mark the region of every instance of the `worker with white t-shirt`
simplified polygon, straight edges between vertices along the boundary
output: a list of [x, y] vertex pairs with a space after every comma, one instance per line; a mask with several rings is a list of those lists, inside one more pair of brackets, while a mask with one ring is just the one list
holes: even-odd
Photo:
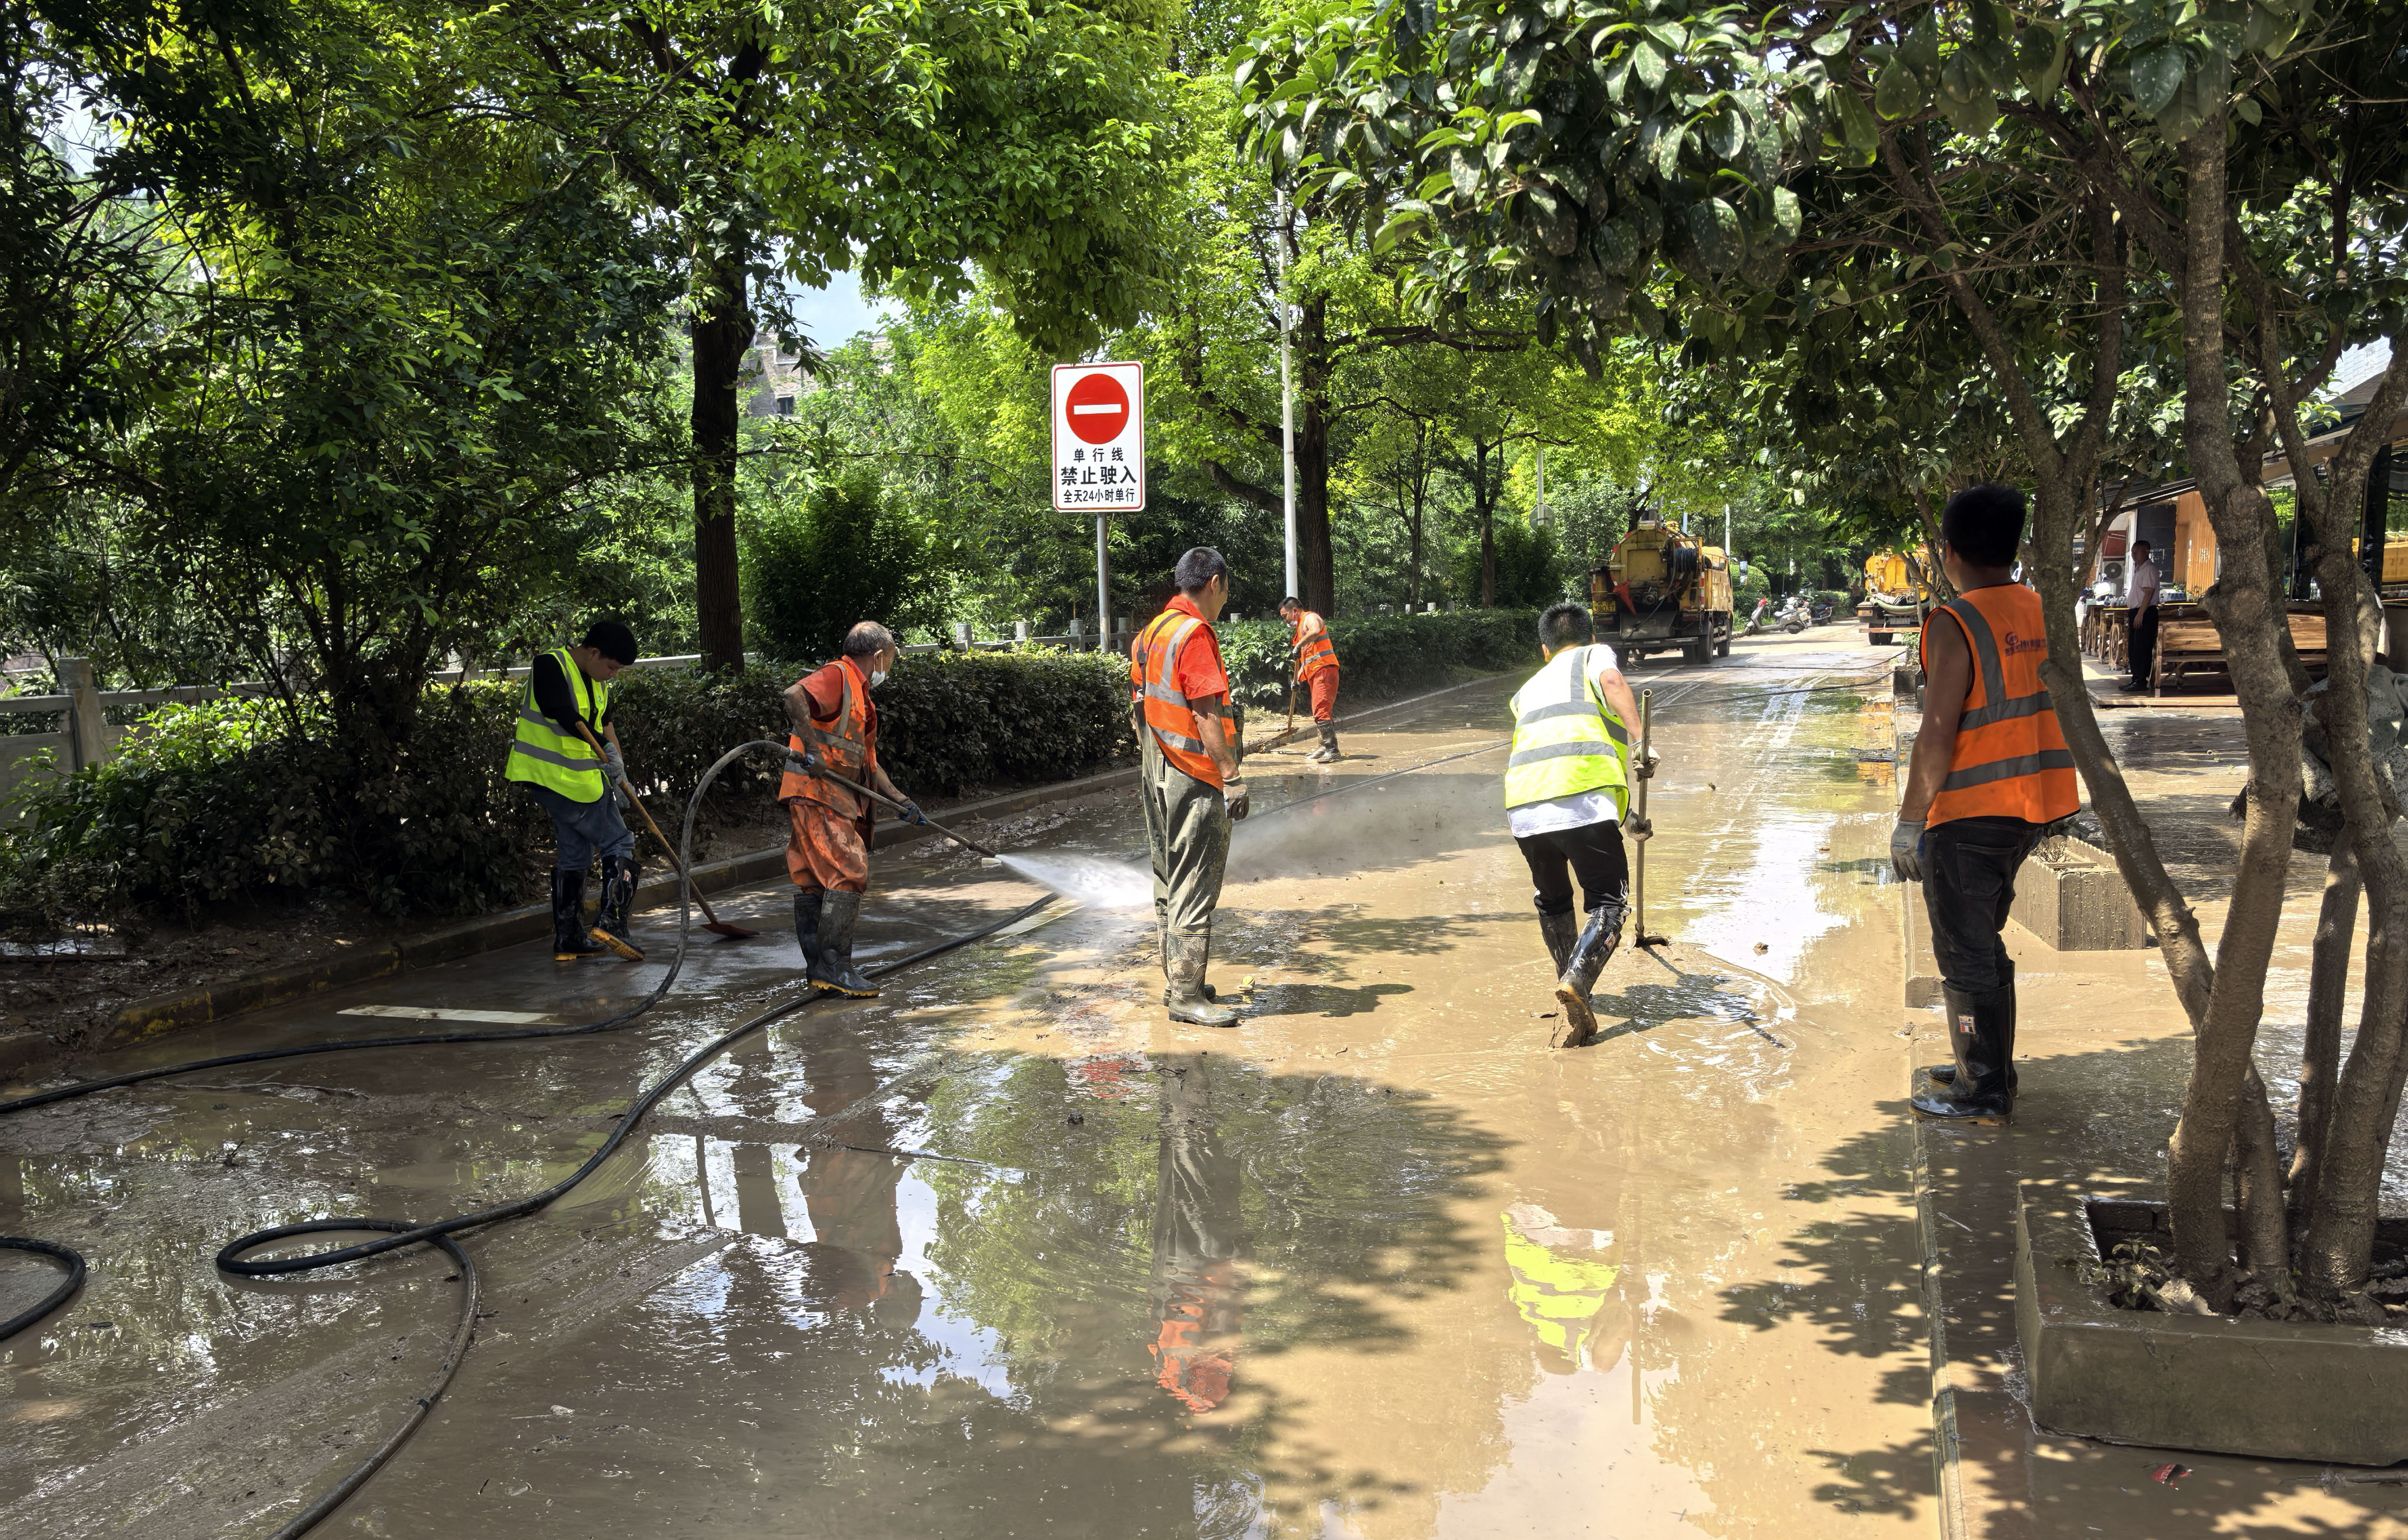
[[[1545, 664], [1511, 700], [1516, 724], [1503, 784], [1510, 828], [1532, 873], [1535, 904], [1556, 974], [1556, 992], [1562, 1014], [1552, 1040], [1558, 1047], [1578, 1047], [1596, 1034], [1589, 991], [1619, 943], [1627, 905], [1628, 866], [1623, 844], [1632, 771], [1629, 725], [1639, 711], [1612, 648], [1594, 642], [1592, 617], [1582, 606], [1563, 602], [1547, 609], [1540, 620], [1540, 638]], [[1578, 877], [1587, 922], [1577, 926], [1572, 913], [1572, 878]], [[1627, 824], [1634, 839], [1648, 837], [1643, 821]]]

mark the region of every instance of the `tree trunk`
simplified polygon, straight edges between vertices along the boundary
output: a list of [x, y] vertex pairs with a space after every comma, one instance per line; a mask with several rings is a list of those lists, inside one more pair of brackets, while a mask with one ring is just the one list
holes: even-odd
[[1296, 502], [1299, 574], [1306, 607], [1326, 616], [1335, 612], [1334, 570], [1328, 508], [1330, 449], [1326, 395], [1330, 371], [1326, 356], [1326, 299], [1315, 298], [1299, 306], [1292, 340], [1299, 378], [1296, 402], [1297, 419], [1294, 437], [1297, 486]]
[[2332, 852], [2313, 948], [2297, 1117], [2297, 1145], [2290, 1172], [2289, 1210], [2301, 1219], [2313, 1211], [2323, 1167], [2323, 1153], [2340, 1062], [2341, 1023], [2362, 884], [2345, 834]]
[[[2354, 857], [2365, 885], [2368, 934], [2362, 1011], [2357, 1038], [2338, 1082], [2324, 1133], [2318, 1184], [2300, 1264], [2303, 1280], [2318, 1295], [2338, 1299], [2363, 1289], [2368, 1276], [2386, 1162], [2408, 1064], [2408, 867], [2389, 832], [2396, 810], [2383, 797], [2365, 725], [2370, 659], [2383, 642], [2379, 601], [2349, 546], [2360, 517], [2363, 481], [2408, 387], [2408, 332], [2392, 337], [2393, 361], [2367, 412], [2332, 463], [2327, 489], [2300, 488], [2298, 512], [2314, 520], [2329, 638], [2325, 742]], [[2296, 464], [2301, 456], [2295, 421], [2285, 433]]]
[[693, 326], [694, 383], [691, 411], [696, 609], [702, 668], [710, 671], [738, 670], [743, 664], [743, 624], [736, 521], [740, 374], [755, 332], [745, 293], [745, 264], [741, 251], [722, 251], [697, 264], [695, 292], [698, 313]]
[[2232, 1247], [2224, 1209], [2224, 1169], [2238, 1129], [2270, 961], [2284, 902], [2300, 785], [2300, 707], [2292, 695], [2275, 632], [2288, 622], [2274, 601], [2262, 529], [2272, 509], [2262, 489], [2244, 479], [2232, 441], [2225, 340], [2228, 209], [2224, 114], [2219, 111], [2181, 145], [2187, 193], [2181, 300], [2186, 375], [2184, 442], [2227, 564], [2209, 611], [2216, 623], [2243, 714], [2250, 769], [2250, 789], [2241, 851], [2180, 1122], [2170, 1144], [2167, 1204], [2174, 1239], [2172, 1269], [2220, 1309], [2230, 1296]]

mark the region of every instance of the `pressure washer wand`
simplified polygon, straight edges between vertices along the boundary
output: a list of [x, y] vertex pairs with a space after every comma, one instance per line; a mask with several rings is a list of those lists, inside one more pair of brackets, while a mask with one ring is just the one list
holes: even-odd
[[1654, 772], [1654, 762], [1650, 749], [1652, 690], [1642, 690], [1640, 694], [1640, 742], [1634, 773], [1635, 790], [1632, 811], [1635, 822], [1649, 833], [1651, 839], [1639, 841], [1635, 860], [1635, 891], [1634, 944], [1641, 949], [1668, 944], [1669, 936], [1649, 934], [1645, 925], [1645, 873], [1647, 847], [1652, 840], [1653, 828], [1647, 818], [1648, 787]]
[[[906, 805], [882, 795], [831, 770], [814, 755], [796, 756], [790, 751], [789, 760], [800, 760], [800, 767], [809, 773], [823, 777], [907, 816], [910, 810]], [[990, 859], [1002, 860], [996, 852], [939, 823], [921, 812], [918, 821], [963, 846]]]

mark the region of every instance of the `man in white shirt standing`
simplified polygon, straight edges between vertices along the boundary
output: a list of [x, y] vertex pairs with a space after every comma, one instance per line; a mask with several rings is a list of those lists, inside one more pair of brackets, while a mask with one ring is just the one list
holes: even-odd
[[[1545, 664], [1511, 700], [1516, 724], [1503, 784], [1510, 828], [1532, 874], [1535, 905], [1555, 970], [1560, 1016], [1551, 1041], [1556, 1047], [1579, 1047], [1597, 1032], [1589, 991], [1620, 941], [1627, 904], [1628, 868], [1622, 839], [1632, 777], [1629, 747], [1638, 708], [1612, 648], [1594, 643], [1592, 617], [1582, 606], [1566, 602], [1548, 608], [1540, 620], [1540, 638]], [[1572, 878], [1578, 876], [1587, 924], [1576, 927], [1572, 910]], [[1650, 830], [1636, 821], [1627, 825], [1633, 838], [1644, 840]]]
[[2150, 689], [2158, 626], [2159, 575], [2151, 561], [2151, 547], [2145, 540], [2134, 543], [2125, 595], [2129, 608], [2128, 656], [2131, 677], [2124, 689], [2128, 693]]

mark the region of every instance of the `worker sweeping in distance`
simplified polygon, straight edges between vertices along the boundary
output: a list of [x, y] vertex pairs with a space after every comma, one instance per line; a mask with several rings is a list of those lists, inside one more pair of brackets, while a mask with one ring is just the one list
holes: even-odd
[[1238, 1013], [1220, 1005], [1207, 979], [1212, 918], [1224, 880], [1233, 821], [1246, 817], [1250, 799], [1227, 728], [1229, 683], [1212, 625], [1229, 599], [1228, 565], [1219, 552], [1197, 547], [1182, 555], [1172, 575], [1178, 592], [1136, 638], [1131, 650], [1132, 725], [1141, 749], [1140, 792], [1154, 878], [1154, 899], [1166, 983], [1165, 1005], [1172, 1020], [1218, 1028], [1236, 1025]]
[[782, 696], [793, 731], [789, 749], [804, 756], [810, 769], [789, 768], [781, 777], [778, 797], [789, 811], [791, 831], [786, 855], [794, 899], [795, 929], [810, 982], [824, 990], [858, 998], [874, 997], [880, 991], [855, 969], [852, 959], [855, 932], [867, 889], [872, 809], [868, 800], [821, 771], [854, 780], [902, 806], [907, 821], [925, 822], [919, 806], [895, 787], [877, 760], [877, 711], [869, 695], [890, 672], [899, 652], [891, 632], [876, 621], [863, 620], [847, 632], [838, 659], [798, 679]]
[[2015, 1028], [2014, 966], [2000, 937], [2014, 900], [2016, 872], [2049, 825], [2079, 810], [2080, 791], [2074, 765], [2040, 669], [2048, 657], [2041, 598], [2012, 577], [2027, 515], [2022, 492], [1984, 484], [1955, 493], [1942, 509], [1939, 557], [1959, 597], [1935, 610], [1921, 633], [1925, 706], [1890, 849], [1897, 876], [1922, 884], [1949, 1025], [1954, 1063], [1928, 1071], [1932, 1089], [1910, 1098], [1915, 1112], [1934, 1118], [1996, 1119], [2011, 1113], [2016, 1083], [2012, 1062]]
[[[556, 962], [616, 956], [631, 962], [644, 960], [629, 934], [629, 912], [638, 878], [633, 839], [611, 787], [627, 795], [624, 757], [611, 719], [612, 680], [638, 657], [636, 640], [626, 625], [608, 620], [594, 621], [580, 643], [538, 654], [532, 665], [505, 777], [524, 785], [552, 819], [556, 852], [551, 888]], [[598, 854], [602, 892], [595, 924], [587, 927], [583, 915], [584, 877]], [[598, 756], [591, 738], [602, 742]]]
[[[1515, 724], [1503, 784], [1509, 826], [1533, 877], [1535, 906], [1555, 974], [1560, 1015], [1553, 1045], [1578, 1048], [1597, 1033], [1590, 991], [1620, 943], [1628, 904], [1629, 868], [1622, 838], [1626, 825], [1633, 840], [1644, 840], [1652, 831], [1642, 820], [1628, 820], [1630, 729], [1639, 709], [1612, 647], [1595, 643], [1592, 617], [1578, 604], [1561, 602], [1541, 615], [1539, 637], [1545, 663], [1509, 702]], [[1576, 927], [1572, 915], [1572, 877], [1581, 886], [1586, 926]]]
[[1308, 757], [1308, 763], [1333, 763], [1340, 758], [1333, 720], [1340, 678], [1340, 663], [1324, 617], [1304, 607], [1296, 596], [1283, 598], [1278, 610], [1283, 620], [1293, 628], [1291, 649], [1297, 681], [1309, 689], [1312, 715], [1322, 746]]

